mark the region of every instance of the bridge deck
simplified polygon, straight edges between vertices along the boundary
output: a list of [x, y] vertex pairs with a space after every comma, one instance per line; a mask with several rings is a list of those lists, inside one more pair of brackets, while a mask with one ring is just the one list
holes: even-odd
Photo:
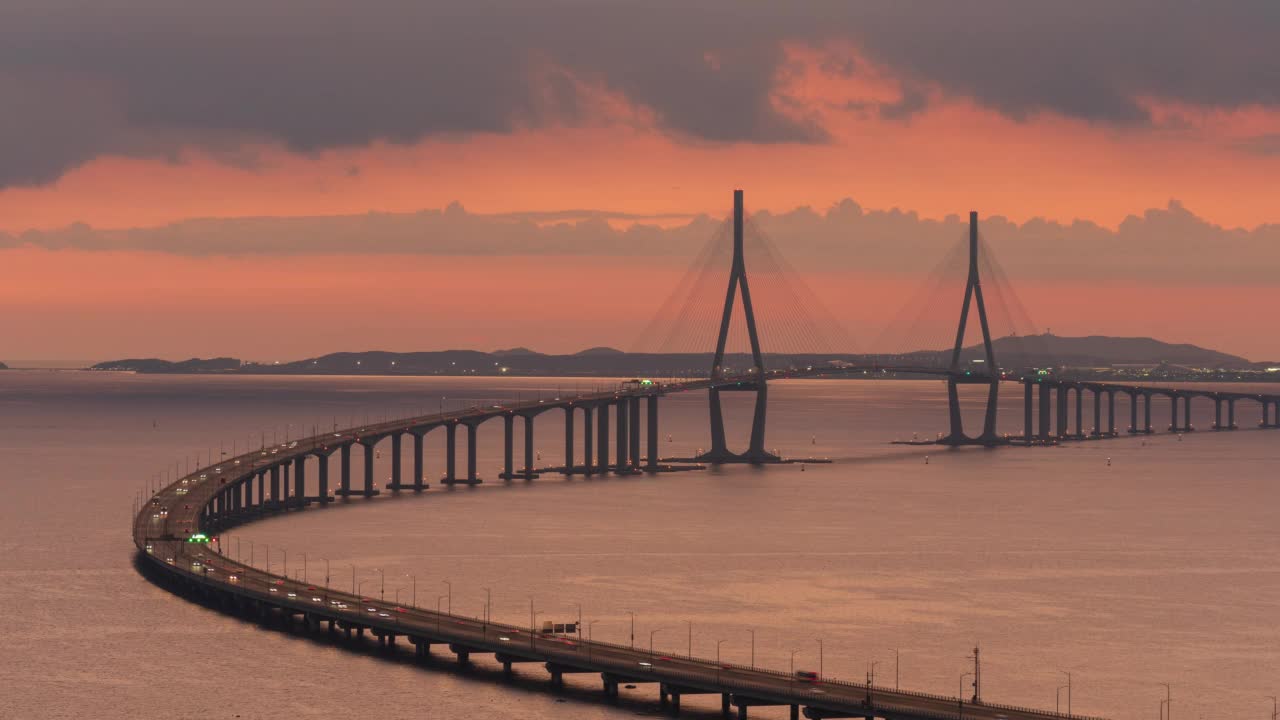
[[[752, 380], [748, 377], [695, 382], [635, 391], [564, 398], [412, 418], [334, 432], [248, 453], [195, 471], [160, 490], [138, 511], [132, 533], [143, 559], [175, 579], [212, 594], [338, 624], [434, 644], [452, 644], [478, 654], [493, 653], [527, 661], [550, 663], [567, 672], [597, 672], [621, 682], [659, 682], [691, 692], [730, 694], [743, 705], [773, 704], [803, 706], [822, 715], [892, 718], [896, 720], [1046, 720], [1073, 717], [1046, 711], [987, 703], [976, 704], [951, 697], [876, 687], [824, 678], [814, 683], [779, 671], [722, 664], [706, 659], [666, 655], [654, 656], [643, 649], [536, 634], [529, 629], [411, 607], [399, 607], [346, 592], [267, 573], [220, 553], [214, 546], [187, 542], [186, 537], [200, 530], [205, 507], [226, 484], [240, 482], [304, 456], [368, 438], [451, 421], [475, 422], [506, 413], [529, 413], [580, 402], [605, 401], [620, 395], [639, 396], [705, 388], [713, 384]], [[263, 513], [284, 510], [280, 502]]]

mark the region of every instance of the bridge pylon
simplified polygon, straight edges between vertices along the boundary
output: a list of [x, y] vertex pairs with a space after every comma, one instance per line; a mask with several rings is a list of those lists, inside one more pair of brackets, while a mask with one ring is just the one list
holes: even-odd
[[[1001, 444], [1002, 440], [996, 433], [996, 419], [998, 395], [1001, 373], [995, 358], [978, 266], [978, 217], [976, 211], [971, 211], [969, 218], [969, 264], [965, 292], [955, 341], [948, 370], [947, 380], [950, 433], [938, 442], [947, 445], [980, 445], [989, 446]], [[958, 390], [960, 384], [987, 384], [989, 388], [982, 433], [975, 438], [964, 433]], [[983, 340], [984, 358], [980, 369], [962, 363], [961, 357], [970, 309], [976, 305]]]
[[[724, 378], [724, 357], [736, 295], [740, 289], [744, 316], [751, 348], [753, 367], [750, 372], [754, 379], [721, 386], [713, 385], [709, 390], [711, 437], [710, 449], [696, 458], [697, 461], [715, 464], [736, 463], [764, 464], [781, 462], [779, 457], [766, 451], [764, 441], [767, 410], [767, 389], [764, 365], [745, 266], [744, 249], [744, 217], [743, 190], [734, 190], [733, 257], [728, 286], [710, 378], [714, 381]], [[729, 391], [754, 391], [756, 395], [750, 439], [747, 450], [741, 454], [732, 452], [727, 448], [720, 393]]]

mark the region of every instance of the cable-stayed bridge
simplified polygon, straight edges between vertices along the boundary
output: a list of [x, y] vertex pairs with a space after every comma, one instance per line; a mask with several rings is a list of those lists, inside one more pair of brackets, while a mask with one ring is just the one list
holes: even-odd
[[[1045, 720], [1078, 716], [999, 704], [983, 698], [976, 651], [972, 695], [948, 697], [835, 679], [811, 672], [782, 671], [600, 642], [572, 634], [479, 619], [362, 596], [358, 590], [291, 577], [232, 554], [230, 545], [207, 541], [234, 527], [275, 514], [381, 494], [425, 491], [424, 440], [432, 431], [445, 433], [446, 484], [478, 484], [478, 434], [488, 421], [500, 421], [504, 440], [502, 481], [530, 481], [542, 474], [587, 475], [676, 471], [728, 463], [774, 464], [787, 460], [765, 449], [770, 382], [847, 374], [934, 376], [947, 385], [947, 423], [937, 442], [949, 446], [1035, 445], [1118, 436], [1116, 396], [1128, 397], [1128, 434], [1153, 433], [1152, 405], [1158, 398], [1170, 401], [1170, 431], [1189, 432], [1192, 399], [1214, 402], [1216, 430], [1235, 429], [1237, 404], [1258, 405], [1262, 427], [1280, 427], [1280, 395], [1072, 381], [1027, 368], [1004, 368], [996, 354], [987, 292], [1003, 293], [985, 284], [977, 215], [970, 214], [956, 327], [949, 351], [911, 352], [883, 360], [769, 368], [747, 263], [747, 225], [741, 191], [736, 191], [728, 245], [703, 254], [699, 276], [706, 277], [714, 259], [728, 257], [728, 282], [716, 315], [689, 310], [698, 278], [688, 284], [685, 303], [668, 304], [699, 327], [714, 329], [714, 353], [707, 377], [670, 382], [632, 381], [605, 391], [422, 415], [327, 432], [212, 462], [138, 499], [132, 530], [144, 571], [176, 591], [225, 610], [273, 622], [362, 641], [367, 632], [388, 652], [403, 637], [421, 658], [435, 646], [447, 648], [464, 666], [476, 655], [491, 655], [509, 677], [517, 664], [541, 664], [557, 688], [568, 674], [598, 674], [606, 699], [617, 699], [619, 684], [656, 684], [663, 706], [678, 714], [682, 695], [719, 695], [723, 715], [747, 718], [750, 707], [788, 706], [792, 718], [882, 718], [889, 720]], [[681, 461], [659, 457], [660, 399], [670, 393], [707, 391], [711, 442], [706, 453]], [[731, 449], [720, 396], [727, 392], [755, 393], [751, 427], [742, 452]], [[536, 420], [549, 413], [560, 416], [564, 434], [564, 462], [538, 468], [533, 448]], [[1024, 402], [1021, 434], [998, 433], [998, 398], [1002, 386], [1021, 383]], [[727, 367], [734, 317], [740, 317], [750, 358], [748, 367]], [[966, 429], [960, 390], [975, 385], [984, 401], [981, 424]], [[391, 443], [391, 480], [382, 489], [375, 485], [374, 458], [383, 442]], [[517, 421], [523, 434], [523, 457], [518, 465], [514, 450]], [[976, 329], [982, 338], [975, 353], [965, 346], [967, 332]], [[1085, 430], [1084, 395], [1091, 394], [1092, 426]], [[791, 327], [790, 336], [810, 340], [822, 333]], [[412, 443], [412, 469], [403, 467], [404, 442]], [[465, 460], [457, 458], [458, 432], [465, 434]], [[364, 466], [358, 477], [352, 466], [357, 455]], [[339, 476], [330, 483], [333, 460]]]

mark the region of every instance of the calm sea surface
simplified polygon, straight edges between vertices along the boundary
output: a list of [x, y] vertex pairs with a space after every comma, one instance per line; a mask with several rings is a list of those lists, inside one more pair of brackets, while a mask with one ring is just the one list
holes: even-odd
[[[694, 653], [736, 662], [748, 663], [753, 629], [757, 663], [778, 668], [817, 669], [820, 638], [826, 675], [861, 680], [874, 665], [877, 683], [893, 685], [897, 649], [902, 687], [954, 695], [975, 643], [982, 645], [984, 697], [992, 701], [1051, 708], [1070, 670], [1075, 713], [1156, 720], [1164, 682], [1173, 685], [1173, 718], [1268, 718], [1280, 679], [1280, 431], [1247, 430], [1075, 444], [1057, 448], [948, 451], [886, 444], [943, 429], [945, 393], [937, 382], [794, 381], [772, 385], [768, 444], [785, 454], [830, 457], [834, 463], [591, 480], [545, 477], [530, 484], [497, 482], [502, 425], [484, 425], [481, 441], [483, 487], [354, 502], [261, 522], [233, 530], [224, 547], [269, 546], [273, 564], [307, 576], [342, 588], [362, 581], [365, 594], [381, 592], [426, 606], [452, 601], [454, 612], [479, 615], [490, 587], [496, 619], [527, 623], [531, 599], [540, 619], [593, 619], [595, 638], [627, 643], [634, 611], [637, 643], [683, 654], [691, 633]], [[493, 682], [497, 668], [481, 657], [475, 670], [460, 674], [443, 654], [424, 668], [261, 627], [199, 607], [148, 584], [134, 569], [128, 517], [136, 490], [176, 461], [310, 429], [437, 408], [591, 388], [591, 382], [549, 379], [289, 378], [204, 378], [73, 372], [0, 372], [0, 718], [614, 718], [658, 714], [654, 688], [625, 691], [619, 708], [598, 703], [598, 678], [573, 676], [563, 697], [545, 692], [545, 671], [521, 665], [515, 684]], [[707, 444], [705, 396], [690, 394], [662, 401], [662, 454], [686, 455]], [[563, 462], [563, 414], [551, 411], [537, 421], [536, 447], [545, 464]], [[428, 476], [434, 482], [443, 466], [442, 435], [428, 437]], [[1002, 431], [1020, 432], [1020, 395], [1010, 388]], [[746, 438], [746, 396], [732, 404], [731, 437]], [[718, 714], [718, 701], [702, 697], [685, 702], [693, 717]], [[389, 471], [389, 442], [378, 459], [380, 485]], [[1201, 404], [1194, 422], [1207, 429], [1211, 407]], [[1240, 425], [1255, 424], [1257, 409], [1241, 407]], [[786, 717], [783, 709], [752, 709], [753, 717]], [[1167, 425], [1168, 404], [1160, 402], [1157, 425]]]

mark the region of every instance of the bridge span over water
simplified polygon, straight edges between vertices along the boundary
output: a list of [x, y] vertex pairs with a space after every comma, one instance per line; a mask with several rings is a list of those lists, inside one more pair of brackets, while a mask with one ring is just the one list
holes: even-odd
[[[491, 655], [509, 675], [516, 664], [541, 664], [557, 687], [569, 673], [598, 675], [606, 698], [617, 699], [619, 684], [656, 685], [664, 706], [677, 713], [685, 695], [719, 695], [724, 715], [745, 718], [752, 706], [787, 706], [793, 718], [883, 718], [887, 720], [1048, 720], [1081, 717], [993, 703], [981, 697], [979, 672], [970, 697], [947, 697], [772, 669], [724, 663], [712, 659], [653, 653], [652, 649], [593, 641], [589, 637], [546, 634], [533, 624], [523, 627], [360, 596], [356, 590], [291, 578], [256, 567], [216, 542], [222, 532], [263, 517], [391, 493], [425, 491], [424, 438], [435, 430], [446, 434], [444, 484], [480, 484], [477, 462], [478, 433], [485, 422], [501, 420], [504, 436], [503, 482], [531, 481], [541, 474], [583, 475], [669, 472], [725, 463], [771, 464], [788, 460], [766, 450], [767, 385], [781, 380], [838, 376], [934, 376], [947, 384], [949, 428], [936, 442], [945, 445], [1037, 445], [1116, 436], [1116, 396], [1129, 398], [1128, 434], [1152, 433], [1152, 399], [1170, 400], [1172, 432], [1188, 432], [1192, 399], [1215, 403], [1215, 430], [1235, 429], [1237, 403], [1257, 403], [1262, 428], [1280, 427], [1280, 395], [1075, 381], [1034, 372], [1001, 370], [993, 351], [977, 264], [977, 219], [971, 214], [969, 270], [955, 345], [946, 365], [847, 364], [765, 370], [742, 252], [742, 195], [735, 193], [733, 263], [713, 365], [708, 378], [674, 383], [629, 383], [610, 391], [479, 407], [333, 430], [283, 444], [266, 446], [198, 469], [138, 500], [132, 531], [142, 567], [151, 577], [183, 594], [232, 612], [364, 642], [366, 634], [391, 651], [402, 638], [421, 657], [444, 647], [465, 665], [476, 655]], [[667, 394], [698, 391], [709, 394], [710, 449], [693, 459], [666, 459], [659, 457], [659, 402]], [[736, 390], [756, 393], [749, 442], [742, 453], [729, 451], [719, 396]], [[564, 463], [535, 467], [534, 421], [552, 410], [561, 412], [564, 432]], [[740, 373], [722, 367], [729, 322], [740, 293], [752, 350], [753, 366]], [[1023, 434], [997, 433], [997, 401], [1002, 384], [1023, 384]], [[987, 395], [981, 433], [966, 434], [958, 396], [960, 385], [978, 385]], [[970, 309], [977, 310], [985, 358], [980, 368], [959, 361]], [[382, 489], [375, 484], [374, 461], [379, 443], [391, 442], [391, 479]], [[514, 451], [517, 418], [524, 435], [522, 464], [517, 467]], [[1093, 426], [1084, 429], [1084, 394], [1092, 394]], [[466, 434], [465, 462], [460, 469], [456, 449], [459, 428]], [[363, 465], [359, 486], [353, 483], [352, 455], [358, 452]], [[412, 470], [401, 467], [405, 440], [413, 444]], [[337, 487], [330, 487], [330, 457], [338, 456]], [[579, 417], [583, 444], [575, 447]]]

